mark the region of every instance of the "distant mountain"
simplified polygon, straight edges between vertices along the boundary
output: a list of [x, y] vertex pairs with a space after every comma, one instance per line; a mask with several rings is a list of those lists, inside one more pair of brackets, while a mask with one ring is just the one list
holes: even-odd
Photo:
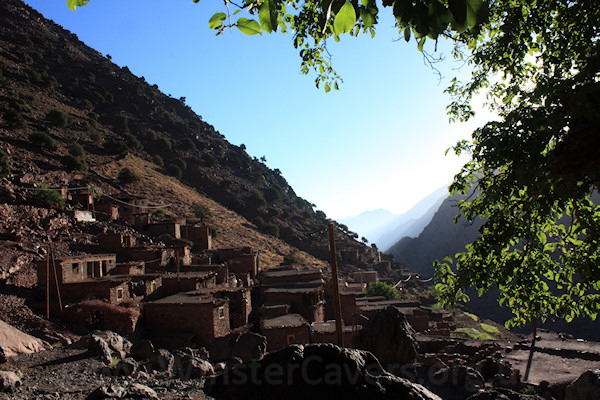
[[448, 185], [443, 186], [421, 200], [408, 211], [376, 229], [367, 237], [381, 249], [386, 251], [399, 240], [404, 237], [414, 237], [418, 236], [430, 221], [442, 202], [448, 195]]
[[456, 223], [452, 221], [458, 213], [458, 201], [463, 197], [458, 196], [445, 198], [425, 228], [416, 238], [404, 237], [386, 251], [388, 254], [392, 254], [398, 259], [403, 261], [413, 270], [428, 278], [433, 276], [433, 260], [440, 260], [447, 256], [452, 256], [464, 250], [465, 246], [475, 240], [479, 235], [478, 229], [482, 224], [481, 220], [470, 224], [462, 218]]
[[358, 215], [341, 219], [340, 218], [339, 222], [347, 225], [350, 230], [356, 232], [361, 236], [370, 239], [374, 238], [375, 232], [379, 231], [381, 227], [386, 226], [392, 221], [401, 216], [384, 209], [377, 209], [375, 210], [365, 211]]

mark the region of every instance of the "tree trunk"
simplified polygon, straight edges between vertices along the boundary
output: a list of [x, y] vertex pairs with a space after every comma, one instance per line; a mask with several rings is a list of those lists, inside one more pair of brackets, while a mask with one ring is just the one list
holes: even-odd
[[529, 377], [532, 361], [535, 349], [536, 338], [537, 334], [537, 320], [535, 317], [532, 322], [533, 328], [533, 335], [530, 350], [527, 364], [524, 378], [524, 382], [527, 382]]

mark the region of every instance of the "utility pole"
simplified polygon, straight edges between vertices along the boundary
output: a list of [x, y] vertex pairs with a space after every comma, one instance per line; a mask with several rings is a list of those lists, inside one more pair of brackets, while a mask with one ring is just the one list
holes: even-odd
[[336, 328], [337, 343], [340, 347], [344, 347], [343, 329], [341, 311], [340, 295], [339, 291], [338, 274], [336, 252], [334, 234], [334, 227], [333, 223], [329, 223], [329, 236], [330, 258], [334, 299], [334, 305]]

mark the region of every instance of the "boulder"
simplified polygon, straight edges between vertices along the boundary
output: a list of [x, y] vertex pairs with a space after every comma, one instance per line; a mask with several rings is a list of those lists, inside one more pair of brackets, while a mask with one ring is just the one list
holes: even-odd
[[213, 366], [209, 362], [199, 358], [196, 357], [188, 359], [187, 367], [189, 372], [189, 378], [202, 378], [214, 375], [215, 372]]
[[261, 360], [255, 360], [235, 366], [207, 382], [205, 386], [205, 392], [218, 400], [240, 399], [249, 400], [261, 399], [266, 400], [284, 399], [289, 400], [326, 400], [344, 399], [385, 400], [389, 399], [440, 400], [440, 398], [422, 386], [387, 373], [376, 358], [370, 353], [365, 351], [338, 347], [332, 344], [312, 344], [308, 345], [293, 345], [277, 352], [268, 354]]
[[21, 380], [18, 375], [13, 372], [9, 371], [0, 371], [0, 392], [8, 392], [12, 393], [15, 389], [21, 385]]
[[125, 397], [135, 399], [158, 399], [158, 396], [156, 392], [148, 386], [137, 383], [132, 383], [127, 389], [127, 393]]
[[129, 376], [137, 371], [137, 365], [136, 361], [132, 358], [126, 358], [119, 361], [115, 367], [114, 371], [117, 376]]
[[461, 400], [482, 390], [485, 386], [485, 381], [479, 372], [472, 368], [467, 366], [462, 365], [460, 366], [453, 366], [439, 369], [434, 373], [428, 376], [426, 386], [445, 400]]
[[544, 397], [537, 395], [529, 395], [503, 388], [493, 388], [489, 389], [486, 389], [474, 394], [467, 398], [467, 400], [545, 400]]
[[130, 355], [134, 358], [139, 360], [150, 359], [154, 353], [155, 349], [151, 341], [147, 339], [143, 339], [134, 342], [132, 346], [130, 351]]
[[110, 331], [95, 331], [90, 334], [90, 346], [92, 346], [92, 342], [97, 342], [101, 340], [107, 343], [112, 352], [116, 354], [120, 358], [125, 358], [127, 353], [129, 352], [132, 346], [131, 342], [120, 335], [114, 332]]
[[110, 398], [122, 398], [125, 396], [126, 392], [124, 388], [118, 385], [108, 384], [109, 385], [104, 385], [97, 388], [88, 395], [84, 400], [98, 400]]
[[394, 307], [388, 305], [388, 307], [374, 314], [364, 327], [354, 336], [352, 343], [354, 348], [365, 350], [372, 352], [386, 368], [392, 368], [395, 366], [414, 363], [417, 355], [417, 350], [418, 346], [416, 338], [416, 333], [407, 321], [405, 316]]
[[39, 351], [51, 349], [50, 344], [44, 341], [23, 332], [1, 320], [0, 321], [0, 362], [6, 362], [6, 359], [21, 354], [31, 354]]
[[253, 359], [261, 359], [266, 352], [266, 337], [256, 333], [250, 332], [245, 333], [233, 332], [226, 336], [220, 338], [216, 338], [211, 344], [209, 353], [211, 362], [225, 362], [234, 357], [238, 357], [244, 361], [249, 361]]
[[162, 348], [155, 351], [150, 358], [151, 366], [156, 370], [168, 372], [172, 372], [175, 360], [174, 356], [167, 350]]
[[576, 380], [567, 386], [564, 400], [600, 400], [600, 369], [596, 369], [594, 370], [589, 370], [585, 372]]

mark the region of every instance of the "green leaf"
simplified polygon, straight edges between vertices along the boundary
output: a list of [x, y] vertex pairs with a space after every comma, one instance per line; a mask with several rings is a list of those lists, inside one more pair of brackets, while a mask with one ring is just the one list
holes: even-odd
[[67, 4], [68, 8], [75, 12], [77, 6], [85, 6], [91, 0], [67, 0]]
[[423, 51], [423, 47], [425, 43], [426, 39], [426, 37], [421, 37], [423, 38], [419, 39], [418, 44], [418, 49], [421, 53]]
[[365, 27], [369, 27], [373, 26], [376, 22], [376, 19], [374, 15], [367, 11], [362, 11], [361, 14], [361, 18], [365, 26]]
[[251, 35], [259, 34], [261, 32], [261, 28], [258, 22], [254, 20], [250, 20], [246, 18], [241, 18], [237, 21], [236, 25], [244, 34]]
[[461, 26], [465, 25], [467, 17], [467, 0], [449, 0], [449, 8], [452, 15], [457, 24]]
[[225, 13], [220, 12], [215, 14], [210, 18], [208, 25], [209, 24], [209, 29], [218, 29], [222, 27], [223, 23], [223, 22], [227, 17]]
[[357, 20], [356, 15], [354, 8], [350, 2], [346, 1], [344, 5], [340, 9], [336, 15], [334, 21], [334, 33], [339, 34], [343, 34], [349, 32], [354, 26]]
[[327, 83], [326, 83], [324, 88], [326, 93], [330, 91], [331, 89], [330, 85]]
[[277, 10], [273, 0], [264, 0], [259, 9], [259, 19], [262, 29], [269, 33], [277, 30], [278, 23], [277, 18]]
[[467, 16], [466, 23], [468, 27], [474, 27], [478, 22], [478, 13], [480, 9], [483, 5], [483, 0], [467, 0]]
[[[411, 31], [410, 27], [406, 27], [404, 31], [404, 38], [406, 42], [409, 42], [411, 35]], [[447, 151], [446, 152], [447, 154]]]

